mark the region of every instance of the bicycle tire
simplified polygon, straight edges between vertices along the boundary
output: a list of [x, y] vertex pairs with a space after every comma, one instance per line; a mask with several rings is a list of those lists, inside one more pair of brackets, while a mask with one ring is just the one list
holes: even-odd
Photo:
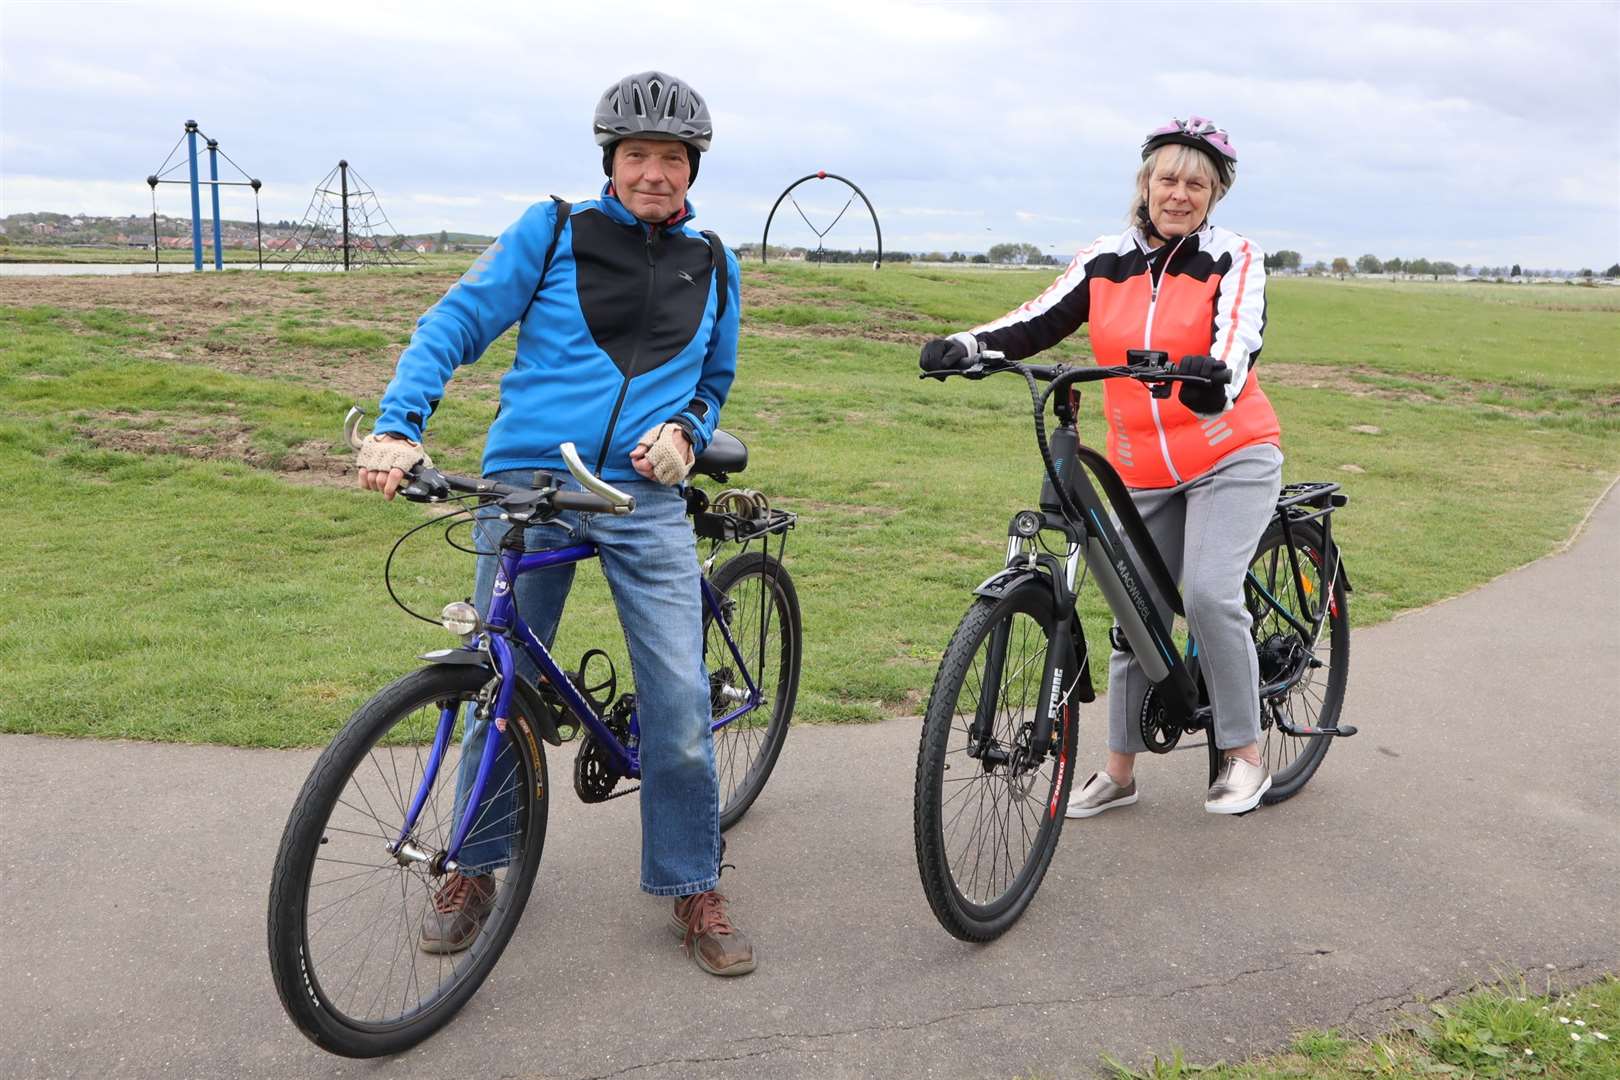
[[[761, 706], [714, 731], [714, 749], [720, 792], [720, 828], [724, 831], [738, 822], [761, 793], [779, 757], [786, 738], [798, 690], [802, 653], [802, 622], [796, 590], [788, 573], [777, 558], [758, 551], [744, 553], [722, 564], [710, 580], [721, 599], [734, 638], [762, 696]], [[735, 659], [707, 609], [704, 618], [705, 664], [710, 673], [712, 710], [716, 720], [736, 708], [735, 695], [747, 687], [736, 678]]]
[[[1289, 526], [1309, 606], [1315, 597], [1327, 597], [1328, 613], [1314, 639], [1307, 641], [1255, 593], [1253, 582], [1245, 578], [1245, 598], [1253, 620], [1252, 632], [1260, 659], [1262, 687], [1293, 649], [1303, 649], [1306, 656], [1304, 672], [1286, 692], [1261, 701], [1261, 759], [1272, 775], [1272, 785], [1261, 800], [1265, 806], [1281, 802], [1298, 793], [1319, 768], [1335, 737], [1326, 735], [1296, 736], [1282, 732], [1276, 720], [1285, 713], [1295, 722], [1316, 728], [1337, 726], [1348, 676], [1350, 631], [1347, 593], [1343, 572], [1337, 574], [1328, 592], [1322, 579], [1325, 546], [1321, 526], [1311, 521]], [[1291, 567], [1281, 523], [1273, 521], [1259, 543], [1249, 569], [1272, 596], [1281, 602], [1296, 619], [1310, 625], [1320, 609], [1299, 612], [1299, 595], [1289, 578]]]
[[[284, 1008], [301, 1032], [326, 1051], [358, 1059], [398, 1053], [424, 1040], [454, 1017], [488, 975], [509, 941], [527, 901], [543, 849], [549, 791], [544, 757], [535, 738], [536, 724], [516, 704], [485, 791], [511, 791], [511, 811], [489, 822], [476, 821], [467, 839], [493, 841], [511, 836], [511, 860], [489, 871], [498, 883], [493, 909], [469, 948], [459, 953], [431, 955], [418, 950], [421, 919], [441, 878], [420, 861], [401, 865], [384, 845], [394, 840], [416, 789], [443, 703], [456, 702], [457, 723], [413, 837], [425, 849], [443, 852], [453, 827], [455, 786], [467, 705], [492, 678], [487, 668], [433, 665], [395, 680], [358, 709], [316, 762], [295, 802], [278, 850], [269, 897], [267, 930], [272, 975]], [[486, 801], [481, 816], [499, 804]]]
[[[926, 710], [920, 740], [914, 799], [914, 838], [920, 878], [931, 909], [944, 929], [961, 940], [980, 942], [996, 939], [1016, 922], [1033, 898], [1047, 870], [1062, 830], [1075, 750], [1077, 725], [1072, 705], [1066, 705], [1056, 717], [1056, 756], [1047, 751], [1026, 771], [1018, 774], [1009, 762], [989, 765], [968, 756], [969, 729], [982, 702], [984, 673], [998, 670], [994, 657], [998, 627], [1005, 626], [994, 703], [993, 739], [998, 747], [1014, 747], [1027, 731], [1046, 674], [1047, 656], [1056, 627], [1052, 592], [1045, 582], [1026, 581], [999, 599], [978, 597], [963, 618], [944, 653]], [[1012, 851], [1014, 805], [1018, 816], [1017, 838], [1026, 843], [1021, 856]], [[989, 853], [990, 867], [981, 880], [987, 838], [1003, 848]], [[966, 776], [946, 778], [952, 766], [965, 767]]]

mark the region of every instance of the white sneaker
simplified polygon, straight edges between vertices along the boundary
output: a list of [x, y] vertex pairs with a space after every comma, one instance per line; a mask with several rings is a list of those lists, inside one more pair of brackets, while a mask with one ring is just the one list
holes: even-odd
[[1134, 776], [1129, 784], [1122, 787], [1113, 781], [1106, 772], [1093, 773], [1079, 791], [1071, 794], [1065, 813], [1066, 818], [1085, 818], [1097, 815], [1107, 810], [1134, 804], [1138, 797]]
[[1263, 766], [1253, 765], [1235, 756], [1227, 756], [1214, 783], [1208, 790], [1204, 806], [1207, 812], [1217, 814], [1240, 814], [1255, 809], [1271, 785], [1271, 776]]

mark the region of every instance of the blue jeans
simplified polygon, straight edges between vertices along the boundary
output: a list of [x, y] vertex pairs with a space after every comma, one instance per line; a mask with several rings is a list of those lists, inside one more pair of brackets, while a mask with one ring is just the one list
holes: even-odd
[[[524, 535], [527, 550], [550, 549], [588, 541], [596, 544], [626, 639], [634, 680], [640, 738], [642, 845], [640, 888], [655, 895], [680, 896], [712, 889], [717, 885], [720, 850], [719, 797], [712, 738], [709, 682], [702, 658], [702, 603], [695, 541], [679, 489], [641, 480], [616, 484], [636, 499], [636, 510], [625, 517], [565, 512], [551, 522], [530, 527]], [[518, 579], [514, 596], [519, 615], [549, 648], [555, 636], [574, 574], [573, 564], [530, 573]], [[498, 564], [495, 554], [507, 526], [491, 515], [476, 526], [479, 555], [474, 600], [481, 614], [487, 614]], [[476, 771], [489, 724], [472, 720], [470, 707], [455, 798], [459, 817]], [[509, 861], [508, 840], [466, 843], [459, 860], [469, 871], [493, 869]], [[491, 802], [512, 797], [497, 791], [486, 797], [478, 820], [503, 820], [511, 811]], [[532, 482], [532, 470], [492, 472], [490, 479], [523, 486]], [[520, 673], [534, 681], [537, 668], [520, 648], [512, 649]], [[560, 482], [566, 490], [579, 490], [571, 477]]]

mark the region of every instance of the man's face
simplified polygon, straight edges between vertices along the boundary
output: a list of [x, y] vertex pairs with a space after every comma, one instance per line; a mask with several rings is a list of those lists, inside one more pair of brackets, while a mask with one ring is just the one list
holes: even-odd
[[665, 221], [683, 208], [691, 177], [689, 161], [685, 144], [679, 141], [630, 138], [617, 143], [613, 162], [613, 183], [618, 199], [638, 218], [650, 224]]

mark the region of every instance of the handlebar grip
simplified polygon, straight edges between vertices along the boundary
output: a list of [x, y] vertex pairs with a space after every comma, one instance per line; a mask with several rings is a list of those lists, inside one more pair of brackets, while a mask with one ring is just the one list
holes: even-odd
[[568, 510], [597, 513], [612, 513], [615, 509], [615, 503], [592, 493], [581, 491], [558, 491], [553, 497], [553, 506], [559, 510]]
[[1232, 370], [1224, 364], [1210, 376], [1209, 381], [1211, 385], [1218, 386], [1225, 386], [1230, 384], [1232, 377]]

